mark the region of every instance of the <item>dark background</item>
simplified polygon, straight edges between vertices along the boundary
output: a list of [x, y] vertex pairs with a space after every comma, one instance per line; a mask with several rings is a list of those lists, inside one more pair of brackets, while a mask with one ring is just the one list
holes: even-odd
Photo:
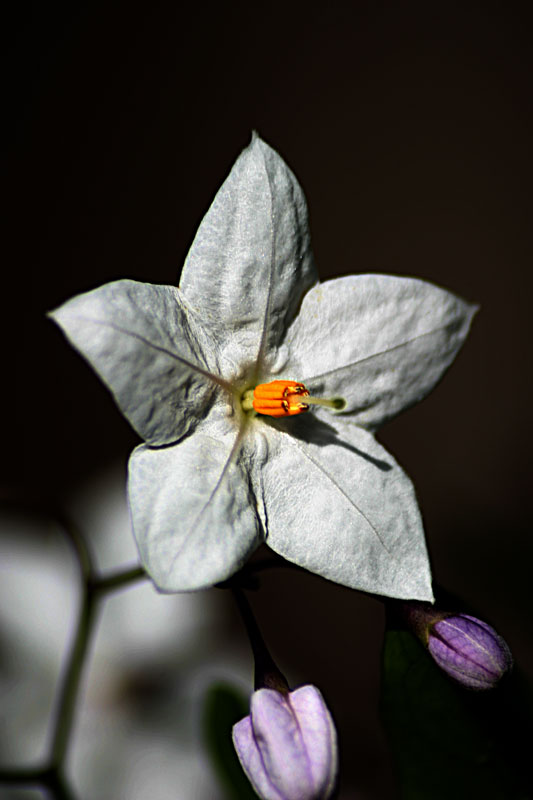
[[[114, 461], [124, 461], [137, 440], [99, 381], [44, 315], [72, 295], [123, 276], [156, 283], [175, 283], [200, 219], [253, 128], [282, 155], [299, 178], [308, 199], [315, 254], [321, 278], [358, 272], [384, 272], [426, 278], [482, 305], [469, 340], [445, 380], [428, 399], [387, 426], [379, 438], [399, 459], [417, 486], [436, 580], [497, 627], [512, 646], [518, 665], [532, 676], [530, 495], [531, 399], [530, 361], [533, 149], [532, 140], [532, 18], [526, 2], [357, 2], [320, 8], [298, 2], [283, 4], [220, 4], [184, 11], [173, 3], [136, 10], [111, 4], [27, 4], [7, 28], [7, 185], [8, 219], [2, 301], [3, 484], [22, 492], [62, 498]], [[391, 791], [374, 710], [382, 623], [380, 603], [309, 576], [294, 576], [284, 571], [268, 574], [254, 603], [271, 647], [290, 680], [319, 683], [331, 704], [343, 736], [346, 782], [366, 798], [387, 797]], [[228, 604], [228, 636], [242, 637], [238, 621]]]

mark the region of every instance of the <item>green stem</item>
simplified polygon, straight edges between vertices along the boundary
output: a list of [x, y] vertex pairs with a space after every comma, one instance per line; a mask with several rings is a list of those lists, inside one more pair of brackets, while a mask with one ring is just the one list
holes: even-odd
[[289, 689], [287, 681], [275, 663], [266, 645], [249, 604], [242, 590], [234, 587], [232, 590], [248, 635], [254, 657], [255, 668], [254, 689], [264, 688], [271, 688], [283, 693], [288, 693]]
[[89, 590], [88, 584], [83, 584], [82, 595], [77, 627], [58, 701], [56, 722], [52, 738], [51, 761], [56, 768], [63, 762], [71, 733], [81, 677], [90, 637], [94, 622], [97, 603], [97, 595]]
[[[60, 694], [56, 722], [52, 740], [52, 764], [57, 766], [63, 762], [68, 745], [72, 728], [82, 672], [96, 615], [99, 600], [112, 591], [147, 576], [141, 566], [116, 572], [108, 576], [99, 578], [94, 576], [92, 569], [88, 571], [82, 584], [82, 596], [76, 633]], [[90, 565], [89, 557], [84, 563]]]
[[55, 800], [75, 800], [75, 796], [68, 783], [59, 769], [45, 767], [43, 768], [8, 768], [0, 771], [0, 784], [7, 784], [17, 786], [42, 786], [47, 788], [50, 792]]
[[144, 568], [138, 567], [118, 571], [106, 576], [97, 577], [92, 580], [91, 584], [92, 590], [98, 593], [104, 594], [132, 583], [138, 580], [148, 578]]
[[21, 767], [19, 768], [14, 767], [10, 768], [4, 768], [0, 770], [0, 783], [4, 783], [24, 785], [29, 785], [41, 783], [45, 780], [48, 771], [47, 768], [41, 768]]
[[78, 561], [82, 581], [87, 583], [91, 580], [96, 571], [90, 551], [83, 535], [73, 521], [62, 512], [56, 512], [56, 518], [62, 527], [73, 547]]
[[75, 794], [62, 774], [59, 770], [51, 770], [48, 778], [45, 782], [45, 784], [51, 792], [55, 800], [76, 800]]
[[63, 680], [60, 685], [49, 762], [43, 767], [0, 768], [0, 782], [15, 785], [40, 785], [48, 789], [55, 800], [75, 800], [75, 796], [63, 773], [63, 766], [72, 730], [83, 669], [97, 613], [100, 598], [104, 598], [112, 591], [147, 577], [143, 568], [138, 566], [116, 571], [108, 575], [99, 576], [83, 535], [74, 523], [65, 514], [54, 507], [50, 509], [37, 507], [39, 511], [45, 511], [59, 522], [73, 547], [79, 567], [81, 594], [76, 630], [69, 654]]

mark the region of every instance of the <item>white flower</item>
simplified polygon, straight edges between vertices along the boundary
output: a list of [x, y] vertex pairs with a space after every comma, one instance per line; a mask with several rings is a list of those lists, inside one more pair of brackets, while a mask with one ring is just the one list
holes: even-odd
[[[419, 280], [381, 275], [348, 276], [319, 284], [310, 245], [305, 198], [298, 182], [280, 157], [256, 136], [235, 164], [201, 224], [185, 263], [179, 288], [120, 280], [71, 299], [51, 315], [111, 389], [122, 411], [145, 442], [134, 450], [129, 463], [129, 499], [134, 531], [142, 562], [158, 588], [165, 591], [193, 590], [209, 586], [234, 574], [262, 541], [287, 559], [340, 584], [382, 595], [427, 600], [432, 598], [430, 572], [420, 517], [411, 481], [372, 435], [382, 423], [423, 397], [437, 383], [465, 339], [475, 308], [444, 290]], [[311, 394], [342, 399], [342, 411], [313, 405], [309, 412], [284, 419], [256, 414], [251, 407], [254, 387], [275, 380], [302, 382]], [[301, 395], [278, 401], [278, 409], [303, 410]]]

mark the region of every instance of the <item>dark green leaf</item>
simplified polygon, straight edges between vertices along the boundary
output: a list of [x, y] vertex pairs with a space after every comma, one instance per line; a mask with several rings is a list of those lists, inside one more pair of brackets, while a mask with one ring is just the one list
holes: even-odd
[[495, 690], [483, 693], [472, 693], [451, 681], [434, 663], [420, 643], [408, 631], [388, 631], [385, 637], [382, 688], [382, 714], [396, 764], [402, 797], [406, 800], [465, 800], [475, 798], [486, 800], [525, 800], [531, 796], [522, 777], [528, 762], [521, 757], [521, 750], [525, 756], [524, 738], [532, 733], [520, 728], [519, 718], [524, 706], [516, 703], [511, 682]]

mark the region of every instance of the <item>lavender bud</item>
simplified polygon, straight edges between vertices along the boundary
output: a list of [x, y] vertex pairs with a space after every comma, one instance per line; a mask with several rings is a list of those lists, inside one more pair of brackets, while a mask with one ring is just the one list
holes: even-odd
[[490, 625], [476, 618], [463, 614], [457, 614], [441, 619], [432, 626], [429, 633], [428, 646], [429, 651], [436, 663], [450, 676], [468, 688], [480, 690], [493, 688], [512, 666], [512, 656], [506, 643]]
[[262, 800], [322, 800], [330, 797], [334, 789], [338, 765], [337, 738], [332, 718], [319, 690], [310, 684], [289, 693], [263, 688], [254, 692], [251, 699], [251, 714], [233, 726], [233, 742], [242, 766], [255, 791]]
[[467, 688], [480, 690], [493, 688], [508, 670], [512, 667], [513, 659], [507, 644], [491, 626], [481, 620], [465, 614], [440, 611], [428, 603], [411, 602], [398, 604], [391, 608], [393, 614], [411, 629], [428, 649], [434, 660], [447, 674]]

